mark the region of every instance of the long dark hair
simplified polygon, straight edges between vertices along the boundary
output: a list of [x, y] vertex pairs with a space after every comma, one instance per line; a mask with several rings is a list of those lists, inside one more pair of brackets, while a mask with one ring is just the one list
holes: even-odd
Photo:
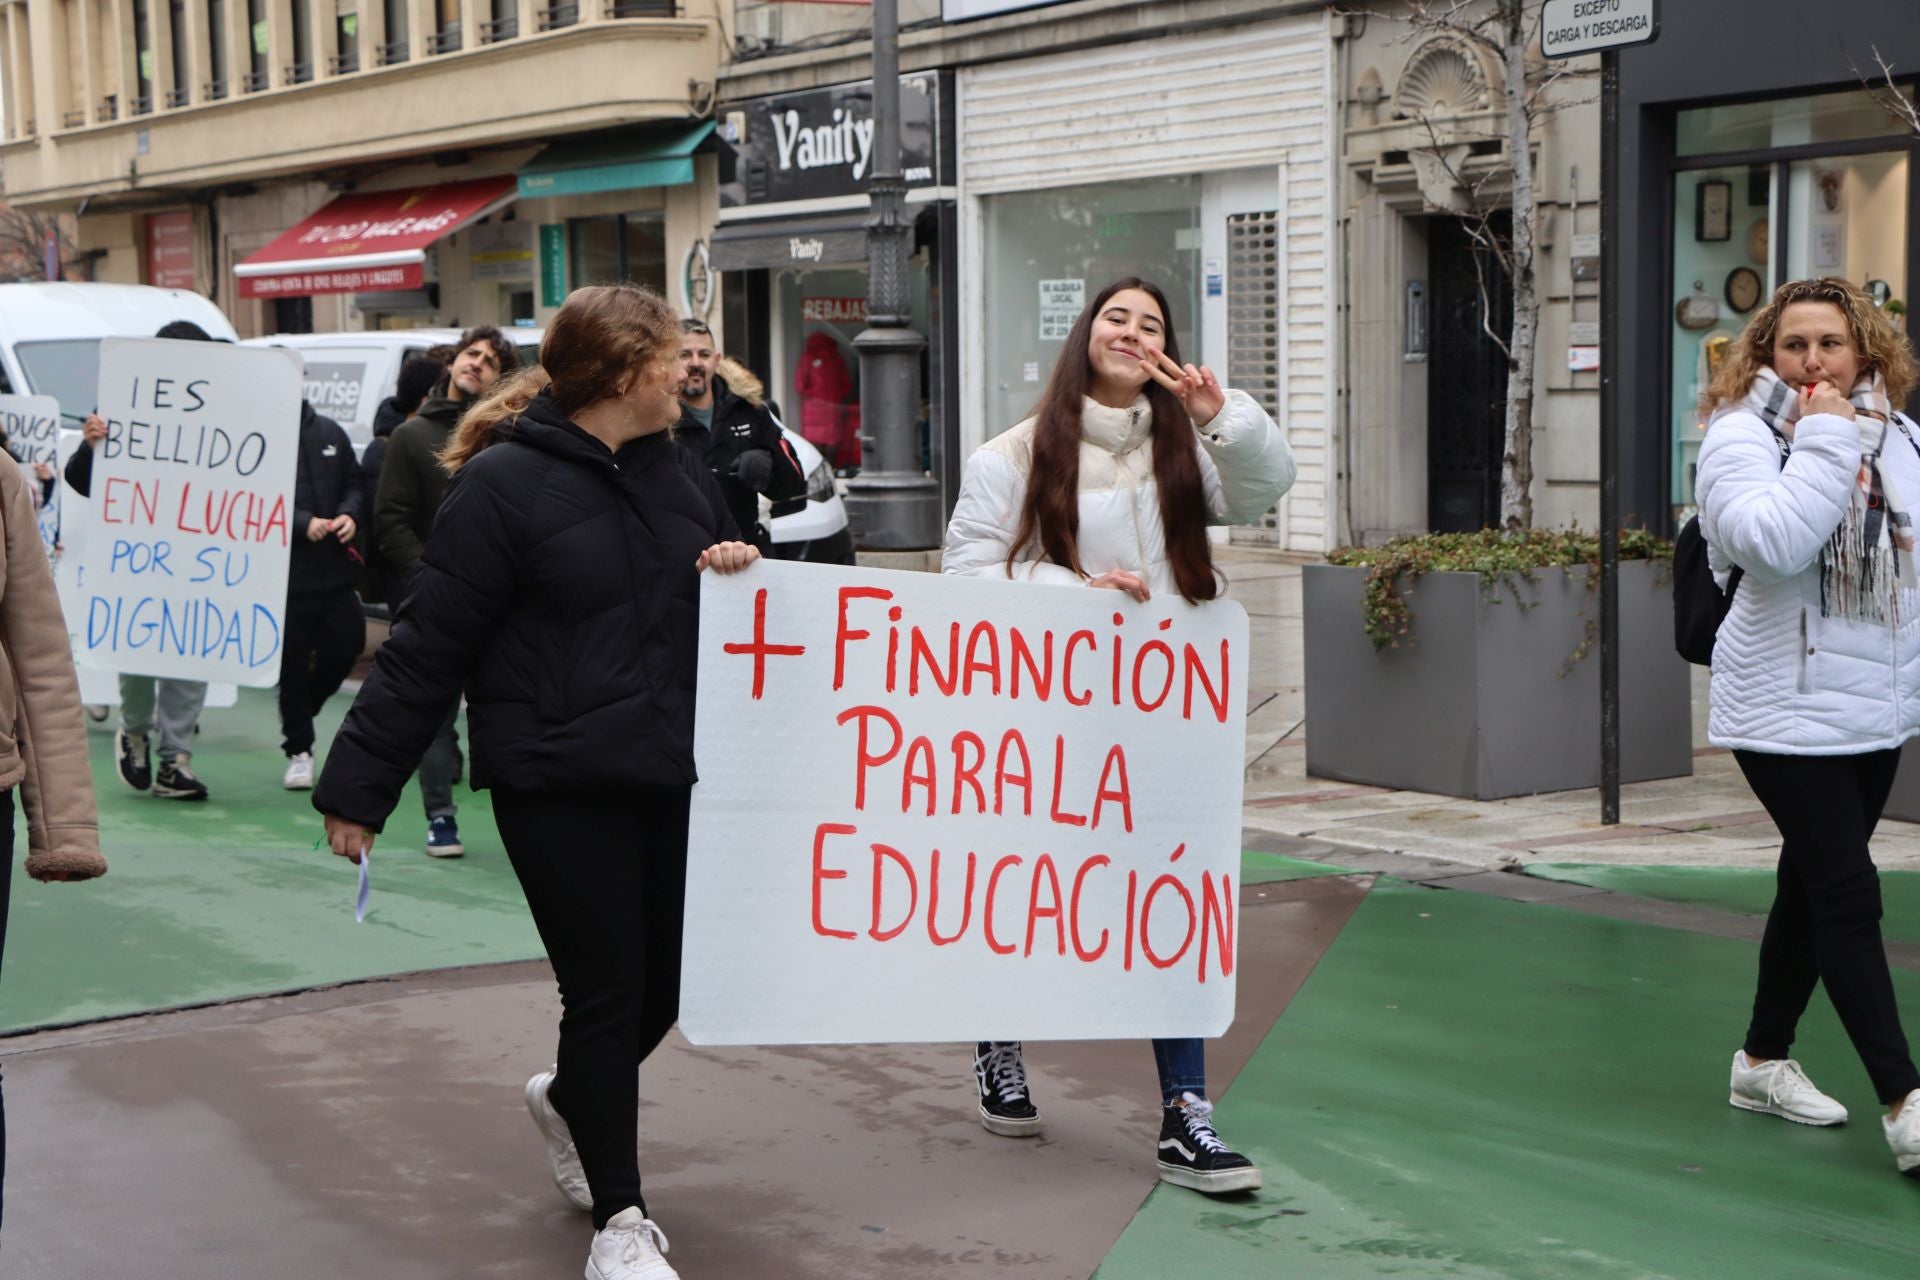
[[[1088, 352], [1093, 322], [1114, 295], [1129, 288], [1146, 292], [1160, 309], [1167, 357], [1180, 362], [1172, 310], [1161, 288], [1137, 277], [1126, 277], [1105, 286], [1077, 318], [1037, 405], [1027, 488], [1008, 562], [1008, 572], [1029, 542], [1036, 542], [1047, 559], [1084, 575], [1078, 552], [1078, 475], [1084, 401], [1093, 383]], [[1213, 599], [1220, 589], [1211, 558], [1203, 483], [1190, 419], [1177, 396], [1151, 377], [1143, 389], [1151, 411], [1153, 463], [1165, 543], [1179, 594], [1190, 603]]]

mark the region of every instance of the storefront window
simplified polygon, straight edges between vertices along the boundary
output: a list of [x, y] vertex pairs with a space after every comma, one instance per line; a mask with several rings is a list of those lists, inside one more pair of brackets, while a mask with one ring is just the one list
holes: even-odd
[[664, 213], [655, 212], [574, 219], [569, 222], [571, 287], [628, 280], [666, 294], [666, 238]]
[[[767, 392], [780, 404], [786, 424], [817, 446], [836, 470], [849, 472], [862, 464], [859, 358], [852, 340], [867, 326], [867, 270], [863, 265], [786, 270], [775, 276], [773, 302], [778, 319], [771, 351], [775, 378]], [[916, 331], [933, 341], [925, 255], [916, 254], [909, 264], [913, 292], [911, 321]], [[931, 466], [930, 412], [926, 357], [920, 366], [918, 424], [922, 466]]]
[[1865, 92], [1853, 91], [1818, 96], [1716, 106], [1678, 112], [1675, 155], [1684, 157], [1803, 146], [1885, 136], [1897, 131], [1886, 109]]
[[1085, 304], [1113, 279], [1133, 274], [1160, 285], [1174, 311], [1173, 330], [1184, 355], [1197, 359], [1202, 187], [1197, 177], [1175, 177], [987, 197], [983, 202], [985, 435], [996, 435], [1030, 415], [1068, 330]]
[[1857, 93], [1679, 112], [1679, 154], [1782, 149], [1780, 159], [1711, 168], [1682, 166], [1674, 176], [1672, 295], [1664, 322], [1671, 326], [1671, 502], [1678, 514], [1693, 506], [1696, 465], [1705, 427], [1696, 403], [1720, 360], [1755, 311], [1782, 280], [1838, 275], [1870, 289], [1901, 322], [1907, 305], [1908, 153], [1891, 137], [1886, 152], [1806, 158], [1806, 151], [1823, 143], [1843, 144], [1894, 132], [1884, 108]]

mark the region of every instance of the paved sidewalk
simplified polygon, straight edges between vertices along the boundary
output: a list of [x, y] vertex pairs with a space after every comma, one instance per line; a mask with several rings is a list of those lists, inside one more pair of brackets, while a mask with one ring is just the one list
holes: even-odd
[[[1772, 867], [1780, 840], [1728, 753], [1708, 746], [1705, 737], [1706, 673], [1696, 669], [1694, 692], [1695, 751], [1693, 776], [1623, 786], [1621, 825], [1602, 826], [1597, 788], [1487, 802], [1390, 790], [1306, 776], [1301, 571], [1299, 564], [1236, 549], [1224, 559], [1232, 595], [1246, 607], [1253, 622], [1255, 661], [1248, 721], [1246, 826], [1349, 850], [1416, 854], [1491, 869], [1564, 862], [1713, 867]], [[1875, 837], [1875, 858], [1884, 870], [1920, 870], [1920, 825], [1886, 820]]]

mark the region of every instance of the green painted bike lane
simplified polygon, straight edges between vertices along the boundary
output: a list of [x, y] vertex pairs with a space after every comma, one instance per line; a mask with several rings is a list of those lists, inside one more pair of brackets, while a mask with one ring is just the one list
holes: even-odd
[[[414, 782], [373, 851], [371, 908], [365, 923], [354, 922], [355, 870], [320, 847], [321, 821], [306, 792], [285, 791], [273, 690], [243, 690], [237, 707], [205, 711], [193, 750], [193, 768], [211, 790], [206, 803], [163, 800], [127, 789], [114, 772], [112, 733], [95, 726], [89, 737], [109, 875], [85, 884], [40, 885], [25, 877], [24, 820], [19, 821], [4, 966], [0, 971], [0, 1031], [107, 1017], [427, 969], [535, 958], [545, 955], [497, 836], [487, 794], [457, 790], [465, 858], [439, 861], [424, 854], [425, 820]], [[321, 743], [329, 742], [350, 700], [334, 698], [317, 726]]]
[[[1894, 1173], [1869, 1086], [1823, 995], [1816, 995], [1795, 1054], [1854, 1114], [1850, 1126], [1820, 1131], [1730, 1109], [1725, 1100], [1726, 1062], [1739, 1040], [1753, 980], [1753, 945], [1381, 879], [1223, 1099], [1221, 1129], [1265, 1169], [1265, 1190], [1238, 1201], [1215, 1201], [1167, 1186], [1157, 1187], [1097, 1273], [1098, 1280], [1175, 1277], [1524, 1277], [1913, 1276], [1920, 1187]], [[1908, 1010], [1920, 1009], [1920, 982], [1895, 974]]]
[[[1706, 906], [1763, 917], [1771, 909], [1777, 876], [1773, 868], [1612, 864], [1548, 863], [1528, 865], [1525, 870], [1529, 875], [1678, 903]], [[1880, 870], [1884, 910], [1882, 933], [1889, 941], [1920, 941], [1920, 872]]]

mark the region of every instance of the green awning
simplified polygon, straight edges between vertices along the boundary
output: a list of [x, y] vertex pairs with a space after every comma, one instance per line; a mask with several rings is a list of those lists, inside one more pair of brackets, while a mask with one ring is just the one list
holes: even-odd
[[713, 120], [690, 123], [676, 123], [564, 141], [548, 147], [518, 173], [518, 195], [523, 198], [576, 195], [688, 184], [694, 182], [694, 153], [715, 129]]

